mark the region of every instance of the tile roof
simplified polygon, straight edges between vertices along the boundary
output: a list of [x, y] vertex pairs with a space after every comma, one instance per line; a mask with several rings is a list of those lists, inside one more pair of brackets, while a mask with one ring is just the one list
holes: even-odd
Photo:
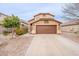
[[55, 16], [49, 13], [40, 13], [38, 14], [37, 14], [33, 17], [40, 15], [48, 15]]
[[29, 24], [34, 23], [40, 20], [47, 20], [48, 19], [52, 21], [55, 21], [61, 24], [61, 22], [57, 20], [51, 19], [53, 18], [41, 18], [37, 20], [33, 20], [32, 22], [29, 22], [31, 23]]
[[[34, 16], [34, 17], [40, 15], [47, 15], [45, 14], [53, 16], [55, 16], [49, 13], [39, 13]], [[29, 22], [35, 19], [33, 18], [28, 21]]]
[[0, 15], [9, 16], [5, 14], [0, 12]]

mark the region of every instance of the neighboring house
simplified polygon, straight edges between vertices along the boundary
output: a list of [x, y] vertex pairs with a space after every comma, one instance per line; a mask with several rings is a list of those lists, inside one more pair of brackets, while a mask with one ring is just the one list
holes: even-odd
[[29, 33], [36, 34], [54, 34], [61, 33], [60, 24], [62, 23], [54, 19], [54, 15], [53, 15], [49, 13], [40, 13], [36, 15], [35, 14], [34, 18], [28, 21], [28, 28], [29, 26], [28, 30], [29, 28]]
[[75, 33], [79, 33], [79, 19], [75, 20], [71, 20], [62, 24], [61, 26], [62, 30], [62, 32], [68, 32]]
[[0, 12], [0, 33], [2, 33], [4, 29], [5, 28], [1, 25], [2, 23], [2, 22], [6, 16], [9, 16], [7, 15], [6, 15]]
[[[28, 24], [26, 23], [27, 22], [21, 19], [20, 20], [20, 28], [27, 28], [28, 26]], [[12, 28], [8, 28], [6, 29], [5, 27], [4, 31], [11, 32], [12, 32]]]
[[28, 26], [27, 22], [21, 19], [20, 20], [20, 27], [28, 27]]

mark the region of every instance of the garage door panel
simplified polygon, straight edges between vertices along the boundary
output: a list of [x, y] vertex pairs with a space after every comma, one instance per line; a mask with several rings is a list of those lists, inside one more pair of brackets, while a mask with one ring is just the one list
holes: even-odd
[[56, 25], [37, 25], [36, 28], [36, 33], [39, 34], [56, 34], [57, 30], [56, 32]]

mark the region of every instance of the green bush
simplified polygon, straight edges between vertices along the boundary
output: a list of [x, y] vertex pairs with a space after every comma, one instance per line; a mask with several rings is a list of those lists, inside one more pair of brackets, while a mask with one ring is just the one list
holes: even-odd
[[28, 29], [26, 28], [16, 28], [15, 33], [16, 31], [16, 35], [22, 35], [28, 32]]

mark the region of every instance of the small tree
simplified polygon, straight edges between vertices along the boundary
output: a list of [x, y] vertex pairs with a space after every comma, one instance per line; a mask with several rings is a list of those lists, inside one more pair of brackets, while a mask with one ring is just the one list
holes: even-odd
[[11, 16], [6, 16], [8, 17], [4, 18], [3, 23], [2, 25], [6, 28], [11, 28], [12, 30], [12, 40], [13, 38], [15, 28], [20, 27], [20, 22], [18, 17], [13, 15]]

